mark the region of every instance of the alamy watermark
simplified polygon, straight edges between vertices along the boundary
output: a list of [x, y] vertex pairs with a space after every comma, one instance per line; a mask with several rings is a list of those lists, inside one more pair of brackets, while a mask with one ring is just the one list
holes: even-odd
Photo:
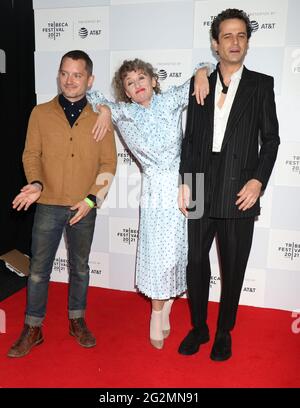
[[291, 69], [293, 74], [300, 74], [300, 48], [293, 50], [292, 55], [292, 60], [293, 58]]
[[2, 333], [6, 333], [6, 314], [4, 310], [0, 309], [0, 334]]
[[[145, 173], [133, 172], [128, 172], [128, 166], [119, 166], [118, 177], [116, 177], [112, 185], [113, 176], [108, 173], [103, 173], [98, 176], [96, 183], [100, 188], [97, 197], [98, 206], [104, 208], [109, 208], [136, 209], [141, 208], [161, 211], [164, 209], [179, 209], [178, 204], [178, 197], [179, 187], [182, 183], [181, 177], [178, 173], [178, 170], [163, 169], [157, 168], [145, 171]], [[198, 173], [196, 174], [184, 174], [184, 183], [189, 186], [189, 213], [188, 217], [191, 219], [197, 219], [202, 217], [204, 209], [204, 173]], [[105, 199], [108, 192], [107, 200]]]
[[291, 325], [291, 329], [294, 334], [299, 334], [300, 332], [300, 309], [295, 309], [297, 310], [292, 311], [291, 317], [294, 319]]
[[2, 49], [0, 49], [0, 74], [5, 74], [6, 72], [6, 54], [4, 50]]

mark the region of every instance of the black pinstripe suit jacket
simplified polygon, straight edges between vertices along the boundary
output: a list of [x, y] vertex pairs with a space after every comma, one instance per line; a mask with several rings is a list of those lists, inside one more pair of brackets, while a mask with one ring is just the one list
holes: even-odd
[[[241, 79], [232, 105], [225, 132], [221, 151], [219, 172], [213, 191], [209, 215], [213, 217], [228, 218], [238, 218], [255, 216], [260, 213], [259, 199], [252, 208], [243, 212], [237, 209], [236, 202], [238, 192], [248, 180], [255, 178], [262, 182], [262, 189], [265, 189], [275, 162], [280, 141], [278, 133], [278, 124], [273, 89], [274, 81], [272, 77], [249, 70], [244, 67]], [[201, 173], [207, 174], [212, 148], [214, 121], [214, 99], [217, 74], [215, 70], [209, 78], [210, 92], [205, 101], [205, 106], [198, 105], [192, 95], [194, 79], [191, 80], [189, 105], [188, 109], [186, 130], [182, 145], [180, 171], [181, 177], [186, 173], [194, 174]]]

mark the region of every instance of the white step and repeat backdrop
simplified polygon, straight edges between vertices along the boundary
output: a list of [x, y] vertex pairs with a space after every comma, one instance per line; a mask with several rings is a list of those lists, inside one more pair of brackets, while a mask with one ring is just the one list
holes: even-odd
[[[241, 304], [289, 310], [300, 309], [300, 140], [300, 35], [299, 28], [300, 0], [211, 0], [205, 1], [183, 0], [34, 0], [36, 43], [35, 61], [37, 98], [39, 103], [46, 101], [57, 94], [56, 76], [60, 59], [64, 52], [74, 49], [84, 49], [94, 61], [95, 84], [93, 89], [99, 89], [110, 97], [112, 75], [124, 59], [139, 57], [152, 63], [158, 71], [163, 89], [174, 84], [180, 84], [189, 77], [197, 61], [214, 61], [210, 48], [208, 31], [213, 17], [225, 8], [232, 7], [244, 9], [250, 16], [254, 30], [246, 60], [247, 67], [274, 76], [277, 107], [280, 124], [281, 145], [277, 162], [268, 187], [262, 199], [262, 214], [256, 224], [253, 244], [241, 298]], [[140, 184], [140, 174], [137, 166], [116, 135], [118, 150], [118, 171], [107, 201], [102, 209], [98, 211], [95, 235], [90, 258], [91, 285], [102, 287], [134, 291], [135, 255], [138, 230], [138, 199]], [[58, 250], [51, 280], [66, 282], [68, 278], [66, 249], [63, 239]], [[219, 300], [220, 286], [217, 252], [214, 246], [211, 252], [212, 270], [210, 300]]]

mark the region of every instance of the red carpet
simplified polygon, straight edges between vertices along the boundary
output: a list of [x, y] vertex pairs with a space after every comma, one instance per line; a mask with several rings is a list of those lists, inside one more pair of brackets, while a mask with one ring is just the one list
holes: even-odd
[[189, 329], [190, 323], [187, 301], [183, 298], [174, 303], [172, 314], [172, 331], [163, 350], [156, 350], [148, 343], [148, 322], [150, 311], [150, 305], [143, 297], [133, 293], [96, 288], [90, 288], [87, 321], [97, 338], [98, 343], [95, 348], [87, 349], [80, 347], [68, 333], [68, 325], [66, 309], [67, 300], [67, 284], [50, 283], [48, 311], [43, 330], [45, 339], [44, 343], [34, 348], [28, 356], [20, 359], [9, 359], [6, 355], [7, 350], [20, 334], [23, 323], [23, 314], [26, 294], [24, 289], [0, 303], [0, 307], [6, 314], [6, 333], [0, 333], [0, 388], [22, 387], [91, 387], [104, 388], [127, 387], [131, 388], [142, 387], [281, 387], [300, 387], [300, 334], [293, 334], [291, 328], [293, 320], [290, 312], [240, 306], [237, 324], [232, 336], [233, 346], [233, 356], [229, 361], [218, 363], [210, 360], [209, 355], [212, 345], [218, 307], [218, 303], [209, 303], [209, 323], [212, 340], [201, 347], [199, 353], [192, 356], [182, 356], [177, 353], [178, 345]]

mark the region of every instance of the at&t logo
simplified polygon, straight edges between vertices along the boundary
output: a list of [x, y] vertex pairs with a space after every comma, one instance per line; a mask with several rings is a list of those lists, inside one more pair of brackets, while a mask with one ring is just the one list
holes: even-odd
[[168, 75], [168, 72], [166, 70], [162, 69], [160, 69], [157, 73], [159, 80], [162, 81], [166, 80], [168, 77], [171, 78], [181, 78], [182, 74], [182, 72], [170, 72]]
[[253, 20], [250, 21], [251, 24], [252, 32], [255, 32], [259, 29], [259, 25], [257, 21]]
[[85, 27], [81, 27], [83, 28], [80, 28], [78, 33], [80, 37], [84, 39], [85, 38], [88, 36], [88, 31]]
[[163, 81], [164, 80], [166, 79], [168, 75], [166, 71], [164, 69], [160, 69], [157, 73], [159, 80]]
[[101, 29], [95, 29], [89, 30], [85, 27], [81, 27], [78, 31], [78, 34], [80, 38], [84, 39], [88, 37], [89, 36], [100, 36], [102, 31]]
[[256, 20], [252, 20], [251, 19], [250, 24], [251, 22], [252, 32], [255, 32], [259, 30], [259, 29], [264, 30], [274, 30], [276, 25], [276, 23], [263, 23], [260, 25]]

